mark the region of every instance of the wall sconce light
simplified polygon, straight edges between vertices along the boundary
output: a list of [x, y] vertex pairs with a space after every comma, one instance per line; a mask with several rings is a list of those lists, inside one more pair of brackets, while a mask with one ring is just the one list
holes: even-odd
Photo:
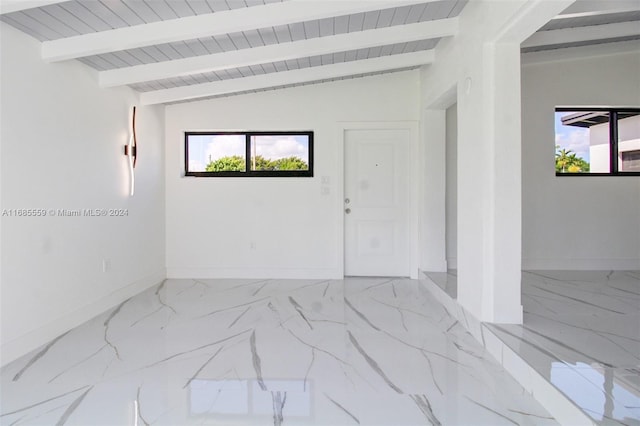
[[135, 184], [135, 175], [134, 170], [136, 166], [137, 160], [137, 146], [136, 123], [136, 108], [134, 105], [132, 114], [131, 129], [130, 135], [128, 143], [124, 148], [124, 153], [128, 160], [130, 175], [130, 196], [134, 196]]

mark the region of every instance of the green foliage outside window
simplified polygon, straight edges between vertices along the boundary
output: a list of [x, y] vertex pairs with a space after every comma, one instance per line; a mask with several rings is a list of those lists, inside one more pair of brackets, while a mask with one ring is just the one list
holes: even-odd
[[562, 149], [556, 144], [555, 166], [556, 172], [565, 173], [585, 173], [590, 171], [590, 164], [582, 158], [577, 156], [570, 150]]
[[[308, 164], [298, 157], [291, 157], [274, 160], [267, 159], [259, 155], [252, 159], [252, 170], [261, 171], [276, 171], [299, 170], [309, 170]], [[221, 157], [214, 161], [210, 161], [206, 168], [206, 172], [219, 172], [228, 171], [245, 172], [245, 161], [243, 157], [237, 156]]]
[[245, 161], [243, 157], [239, 156], [229, 156], [227, 157], [223, 157], [209, 163], [206, 167], [206, 172], [238, 171], [245, 172]]

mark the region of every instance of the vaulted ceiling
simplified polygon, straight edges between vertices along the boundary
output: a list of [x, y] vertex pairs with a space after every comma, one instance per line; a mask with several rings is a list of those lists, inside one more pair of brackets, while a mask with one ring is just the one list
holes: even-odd
[[[78, 60], [97, 71], [99, 83], [104, 88], [127, 85], [139, 92], [141, 104], [167, 103], [237, 94], [417, 68], [435, 61], [434, 49], [443, 37], [455, 37], [458, 31], [458, 17], [469, 0], [78, 0], [68, 1], [46, 0], [0, 0], [0, 20], [38, 39], [42, 44], [42, 59], [47, 62]], [[640, 39], [640, 0], [579, 0], [522, 44], [523, 52], [527, 52], [625, 40]]]

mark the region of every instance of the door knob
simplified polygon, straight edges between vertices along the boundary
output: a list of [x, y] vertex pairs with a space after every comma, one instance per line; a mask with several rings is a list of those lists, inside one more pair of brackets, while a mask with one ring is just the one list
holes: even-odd
[[346, 203], [344, 204], [349, 204], [350, 203], [350, 199], [349, 198], [345, 198], [344, 202]]
[[345, 211], [346, 214], [350, 214], [351, 213], [351, 209], [350, 208], [346, 208]]

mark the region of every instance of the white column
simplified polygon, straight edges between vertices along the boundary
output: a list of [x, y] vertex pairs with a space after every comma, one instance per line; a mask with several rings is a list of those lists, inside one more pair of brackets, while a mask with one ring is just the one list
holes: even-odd
[[[443, 41], [436, 51], [437, 60], [423, 71], [424, 106], [438, 109], [441, 92], [455, 80], [457, 87], [458, 141], [457, 149], [457, 242], [458, 302], [481, 321], [504, 323], [522, 323], [521, 288], [521, 154], [520, 44], [538, 29], [576, 0], [513, 0], [507, 1], [479, 0], [469, 2], [460, 16], [460, 29], [455, 38]], [[425, 195], [433, 208], [439, 208], [439, 174], [428, 171], [425, 177], [436, 178], [435, 182], [426, 181], [425, 185], [436, 193]], [[439, 137], [428, 137], [432, 130], [425, 124], [425, 147], [440, 156], [438, 148], [429, 145]], [[425, 225], [445, 227], [425, 209]], [[430, 245], [425, 245], [425, 265], [429, 264]], [[436, 114], [428, 113], [425, 122], [437, 122]]]
[[485, 43], [482, 53], [482, 67], [461, 81], [459, 89], [459, 122], [464, 123], [459, 129], [458, 152], [458, 301], [473, 314], [483, 321], [505, 323], [522, 323], [521, 288], [521, 204], [520, 49], [519, 44]]
[[489, 70], [484, 81], [491, 87], [487, 100], [493, 104], [491, 112], [486, 118], [488, 127], [487, 132], [489, 150], [492, 156], [492, 168], [488, 177], [489, 196], [491, 200], [486, 213], [485, 225], [489, 231], [489, 249], [487, 261], [485, 292], [483, 296], [483, 307], [484, 315], [489, 321], [501, 323], [522, 323], [521, 288], [521, 251], [522, 243], [521, 220], [522, 216], [521, 197], [521, 124], [520, 43], [498, 43], [485, 47], [485, 56]]
[[422, 149], [419, 155], [421, 162], [422, 173], [420, 177], [422, 184], [420, 189], [421, 193], [420, 253], [420, 270], [443, 272], [447, 270], [446, 257], [446, 153], [446, 110], [440, 109], [428, 109], [423, 112], [422, 123]]

